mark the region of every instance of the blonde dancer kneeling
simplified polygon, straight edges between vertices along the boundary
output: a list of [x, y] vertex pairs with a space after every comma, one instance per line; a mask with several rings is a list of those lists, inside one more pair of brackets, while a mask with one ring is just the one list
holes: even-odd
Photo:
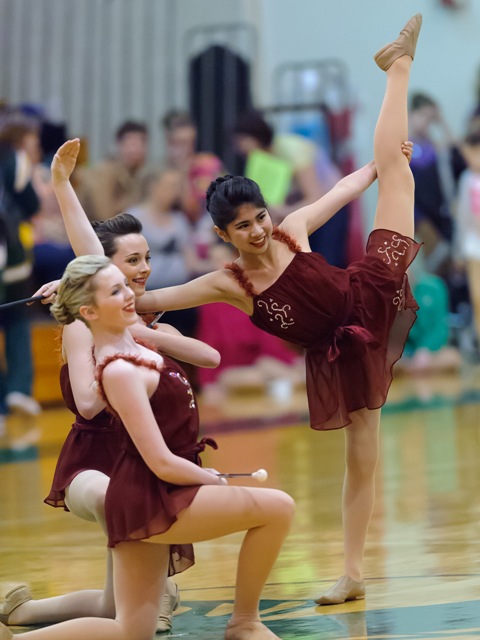
[[[106, 521], [114, 569], [115, 620], [100, 618], [80, 618], [23, 634], [24, 639], [68, 640], [150, 640], [155, 631], [159, 603], [167, 575], [186, 568], [193, 563], [192, 543], [246, 530], [238, 561], [234, 611], [225, 633], [226, 640], [273, 640], [278, 637], [259, 621], [259, 603], [261, 592], [290, 527], [294, 511], [294, 502], [286, 493], [272, 489], [229, 487], [214, 471], [200, 468], [198, 455], [206, 444], [198, 441], [198, 415], [195, 397], [181, 369], [173, 360], [159, 356], [157, 352], [135, 342], [128, 328], [136, 320], [134, 296], [121, 271], [104, 256], [83, 256], [71, 262], [62, 279], [52, 313], [64, 325], [81, 318], [89, 327], [94, 339], [96, 360], [99, 364], [97, 376], [99, 387], [109, 407], [121, 420], [123, 453], [111, 476], [105, 502]], [[0, 638], [12, 638], [10, 631], [2, 626]]]

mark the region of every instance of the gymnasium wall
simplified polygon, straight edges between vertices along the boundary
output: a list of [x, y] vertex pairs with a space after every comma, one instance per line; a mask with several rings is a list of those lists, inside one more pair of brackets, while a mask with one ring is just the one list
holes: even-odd
[[298, 61], [334, 57], [345, 61], [349, 75], [352, 101], [357, 105], [354, 144], [360, 162], [370, 158], [372, 134], [384, 87], [382, 75], [372, 62], [372, 53], [393, 36], [413, 12], [423, 11], [425, 22], [412, 79], [412, 88], [425, 90], [438, 99], [453, 130], [460, 135], [467, 114], [472, 106], [475, 74], [480, 62], [480, 1], [464, 0], [465, 8], [457, 11], [445, 9], [440, 0], [242, 0], [0, 0], [0, 97], [14, 103], [23, 102], [44, 103], [52, 115], [68, 120], [71, 134], [86, 135], [91, 139], [91, 159], [99, 158], [110, 145], [113, 129], [126, 117], [146, 119], [151, 126], [153, 156], [161, 155], [161, 136], [158, 126], [158, 118], [169, 107], [187, 105], [186, 55], [197, 46], [190, 37], [193, 29], [203, 26], [238, 22], [255, 25], [258, 40], [250, 52], [254, 60], [254, 92], [259, 105], [269, 105], [274, 99], [273, 74], [278, 65], [289, 60]]

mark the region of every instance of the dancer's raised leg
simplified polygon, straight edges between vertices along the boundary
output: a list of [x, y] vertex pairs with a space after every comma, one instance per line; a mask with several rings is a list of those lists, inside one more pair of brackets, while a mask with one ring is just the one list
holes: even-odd
[[412, 173], [401, 148], [402, 142], [408, 139], [408, 89], [410, 70], [422, 21], [418, 13], [407, 24], [397, 40], [380, 51], [375, 57], [377, 64], [387, 73], [387, 85], [374, 136], [374, 156], [378, 177], [378, 200], [374, 228], [381, 228], [397, 231], [405, 236], [413, 237], [414, 231], [413, 215], [414, 201], [414, 182]]
[[[414, 235], [414, 180], [408, 163], [402, 151], [402, 142], [408, 139], [408, 114], [407, 101], [410, 70], [422, 21], [421, 15], [417, 14], [406, 25], [395, 42], [386, 45], [375, 57], [376, 62], [387, 74], [387, 84], [374, 135], [374, 155], [378, 178], [378, 199], [374, 228], [391, 230], [410, 237]], [[375, 491], [375, 472], [378, 456], [378, 441], [380, 412], [364, 409], [355, 413], [354, 421], [346, 429], [346, 471], [343, 496], [343, 517], [345, 557], [345, 575], [315, 601], [319, 604], [338, 604], [348, 600], [365, 596], [365, 587], [363, 581], [363, 553], [368, 526], [373, 508]]]

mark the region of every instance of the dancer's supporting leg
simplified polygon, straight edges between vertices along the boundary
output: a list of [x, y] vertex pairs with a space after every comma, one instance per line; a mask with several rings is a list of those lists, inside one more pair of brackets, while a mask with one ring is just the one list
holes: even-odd
[[[379, 448], [379, 436], [380, 410], [373, 410], [363, 409], [354, 414], [352, 424], [345, 428], [346, 454], [346, 467], [343, 491], [343, 501], [344, 559], [344, 574], [357, 583], [361, 583], [363, 579], [363, 554], [367, 532], [374, 505], [375, 495], [375, 473], [378, 460]], [[362, 588], [358, 585], [356, 597], [363, 596]]]
[[[374, 136], [374, 155], [378, 176], [378, 200], [374, 227], [392, 230], [413, 238], [414, 230], [414, 179], [408, 163], [401, 150], [402, 141], [408, 139], [408, 112], [407, 105], [409, 76], [412, 58], [405, 55], [396, 59], [387, 71], [387, 85]], [[374, 503], [375, 483], [375, 471], [378, 459], [378, 443], [380, 411], [363, 410], [355, 415], [354, 421], [346, 430], [347, 469], [345, 478], [344, 495], [345, 574], [357, 582], [363, 579], [362, 559], [365, 539]]]
[[[52, 624], [83, 617], [115, 618], [115, 609], [113, 587], [111, 550], [107, 550], [107, 561], [105, 585], [103, 590], [84, 590], [44, 599], [30, 599], [15, 607], [15, 600], [24, 593], [29, 594], [28, 588], [22, 586], [7, 599], [0, 608], [0, 612], [9, 614], [2, 619], [11, 626], [25, 626], [41, 624]], [[90, 521], [98, 522], [107, 536], [104, 508], [104, 501], [109, 479], [106, 475], [98, 471], [90, 470], [79, 473], [66, 489], [65, 501], [70, 511], [78, 517]], [[171, 626], [170, 620], [165, 619], [171, 617], [172, 607], [170, 602], [176, 587], [175, 583], [169, 578], [169, 593], [162, 595], [160, 613], [163, 617], [157, 624], [157, 630], [168, 630]], [[16, 608], [9, 612], [12, 606]]]
[[[107, 549], [107, 567], [105, 585], [103, 590], [84, 590], [50, 598], [38, 599], [31, 599], [16, 607], [8, 616], [8, 625], [17, 625], [50, 624], [87, 616], [115, 618], [115, 611], [113, 589], [111, 552]], [[106, 475], [98, 471], [90, 470], [78, 474], [67, 488], [65, 500], [70, 511], [78, 517], [88, 521], [98, 522], [106, 535], [106, 526], [104, 510], [104, 501], [109, 479]], [[8, 609], [8, 598], [4, 605]]]
[[[83, 618], [24, 633], [23, 640], [83, 640], [88, 637], [92, 640], [151, 640], [155, 629], [159, 598], [165, 587], [169, 548], [168, 544], [177, 543], [198, 542], [226, 535], [243, 530], [247, 531], [239, 554], [234, 611], [225, 634], [226, 640], [279, 640], [259, 619], [259, 605], [260, 595], [290, 527], [294, 511], [294, 502], [288, 495], [276, 490], [212, 485], [203, 485], [191, 505], [181, 513], [169, 530], [144, 542], [128, 542], [117, 545], [113, 551], [116, 612], [115, 621], [99, 618]], [[0, 626], [0, 638], [9, 638], [8, 629]]]
[[[386, 60], [387, 85], [374, 136], [374, 156], [378, 177], [378, 200], [374, 228], [396, 231], [406, 236], [414, 237], [414, 181], [408, 162], [401, 150], [402, 141], [408, 140], [408, 87], [410, 71], [421, 21], [421, 16], [415, 16], [407, 25], [396, 42], [389, 46], [377, 61], [380, 67]], [[344, 576], [326, 592], [315, 601], [320, 604], [335, 604], [365, 596], [365, 587], [363, 580], [363, 554], [366, 536], [374, 504], [375, 490], [375, 472], [378, 459], [380, 411], [364, 409], [352, 414], [353, 422], [345, 429], [346, 443], [346, 468], [343, 492]]]

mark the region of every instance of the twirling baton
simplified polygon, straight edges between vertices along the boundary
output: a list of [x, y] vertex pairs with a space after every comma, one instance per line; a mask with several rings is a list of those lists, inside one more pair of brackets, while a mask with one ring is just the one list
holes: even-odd
[[34, 296], [29, 298], [21, 299], [2, 304], [0, 304], [0, 310], [1, 310], [9, 308], [27, 303], [29, 303], [43, 299], [45, 297], [42, 295], [37, 295], [39, 296]]

